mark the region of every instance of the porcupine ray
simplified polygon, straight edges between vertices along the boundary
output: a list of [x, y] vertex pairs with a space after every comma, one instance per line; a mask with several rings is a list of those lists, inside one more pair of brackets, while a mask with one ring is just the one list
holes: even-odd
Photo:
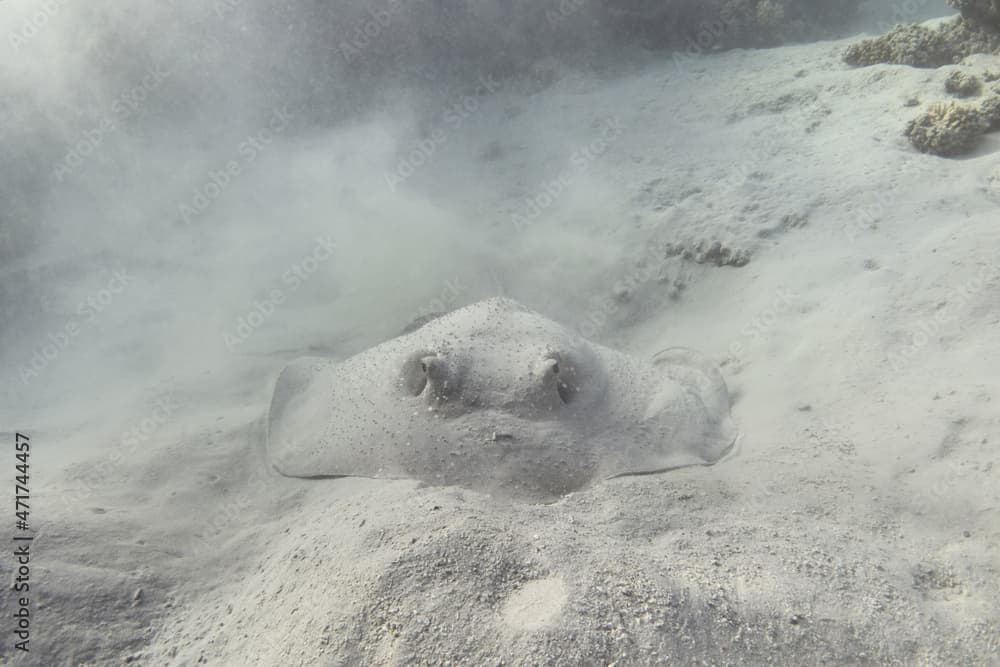
[[730, 417], [729, 393], [719, 371], [695, 351], [672, 347], [646, 362], [589, 341], [508, 298], [491, 298], [443, 315], [410, 332], [340, 362], [309, 356], [291, 362], [278, 377], [269, 413], [267, 459], [283, 475], [298, 477], [348, 476], [416, 479], [432, 485], [452, 485], [521, 499], [550, 500], [607, 478], [717, 462], [733, 445], [739, 434]]

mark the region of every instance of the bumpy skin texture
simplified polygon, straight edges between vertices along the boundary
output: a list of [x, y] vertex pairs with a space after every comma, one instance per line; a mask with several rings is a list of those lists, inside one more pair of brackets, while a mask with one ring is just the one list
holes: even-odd
[[454, 485], [520, 499], [550, 500], [599, 480], [623, 474], [653, 472], [680, 466], [715, 463], [733, 444], [738, 434], [729, 416], [729, 396], [719, 371], [694, 351], [670, 349], [648, 363], [589, 342], [561, 326], [508, 299], [489, 299], [444, 315], [407, 334], [338, 363], [328, 359], [304, 358], [288, 364], [277, 380], [268, 420], [267, 457], [279, 472], [293, 477], [352, 476], [417, 479], [432, 485]]
[[906, 135], [914, 146], [922, 152], [948, 157], [964, 154], [975, 148], [982, 134], [987, 131], [989, 124], [978, 108], [954, 102], [931, 104], [927, 111], [908, 125]]

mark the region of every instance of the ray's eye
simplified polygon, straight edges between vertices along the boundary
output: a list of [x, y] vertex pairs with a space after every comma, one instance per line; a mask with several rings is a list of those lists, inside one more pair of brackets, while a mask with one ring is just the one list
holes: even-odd
[[406, 393], [412, 396], [420, 396], [427, 388], [430, 372], [430, 360], [436, 356], [434, 352], [422, 350], [411, 355], [403, 364], [400, 380], [400, 385]]
[[403, 361], [399, 379], [399, 386], [404, 394], [416, 397], [423, 397], [434, 403], [452, 400], [458, 393], [461, 381], [461, 376], [455, 364], [455, 360], [451, 358], [447, 351], [422, 349], [412, 353]]
[[578, 384], [579, 380], [574, 372], [575, 368], [571, 361], [567, 361], [562, 354], [554, 354], [543, 360], [545, 383], [550, 392], [553, 386], [557, 395], [562, 404], [568, 404], [572, 402], [579, 390]]

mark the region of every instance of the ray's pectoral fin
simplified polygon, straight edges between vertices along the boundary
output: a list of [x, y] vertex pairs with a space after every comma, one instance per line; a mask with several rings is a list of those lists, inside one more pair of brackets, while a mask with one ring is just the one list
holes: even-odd
[[267, 455], [273, 466], [282, 474], [293, 476], [311, 476], [331, 472], [311, 466], [310, 453], [323, 439], [325, 426], [328, 422], [330, 409], [325, 400], [327, 394], [315, 385], [323, 376], [321, 371], [332, 363], [328, 360], [307, 357], [294, 360], [284, 368], [276, 381], [268, 416]]
[[653, 358], [654, 367], [662, 372], [660, 390], [650, 402], [650, 408], [659, 407], [659, 403], [665, 399], [675, 407], [664, 406], [661, 412], [677, 422], [677, 445], [679, 451], [684, 451], [705, 465], [715, 463], [729, 452], [740, 435], [730, 412], [731, 406], [730, 395], [724, 379], [717, 366], [703, 354], [692, 349], [676, 347], [661, 352]]
[[730, 393], [719, 369], [707, 356], [693, 349], [681, 347], [674, 347], [663, 350], [653, 357], [654, 367], [661, 369], [664, 374], [673, 379], [689, 391], [699, 396], [706, 410], [710, 413], [729, 416], [731, 405]]
[[642, 427], [625, 457], [627, 469], [617, 474], [651, 473], [684, 466], [713, 464], [727, 454], [738, 439], [739, 433], [730, 415], [730, 403], [728, 390], [719, 370], [700, 353], [682, 348], [674, 348], [660, 353], [654, 359], [650, 390], [641, 415]]

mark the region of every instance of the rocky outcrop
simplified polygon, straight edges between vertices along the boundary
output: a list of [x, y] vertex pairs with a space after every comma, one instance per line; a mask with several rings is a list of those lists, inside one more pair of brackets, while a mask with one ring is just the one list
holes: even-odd
[[949, 5], [959, 10], [964, 18], [973, 24], [1000, 31], [1000, 0], [948, 0]]
[[905, 133], [915, 147], [922, 152], [948, 157], [960, 155], [973, 149], [989, 125], [978, 108], [953, 102], [931, 104], [926, 111], [908, 124]]

